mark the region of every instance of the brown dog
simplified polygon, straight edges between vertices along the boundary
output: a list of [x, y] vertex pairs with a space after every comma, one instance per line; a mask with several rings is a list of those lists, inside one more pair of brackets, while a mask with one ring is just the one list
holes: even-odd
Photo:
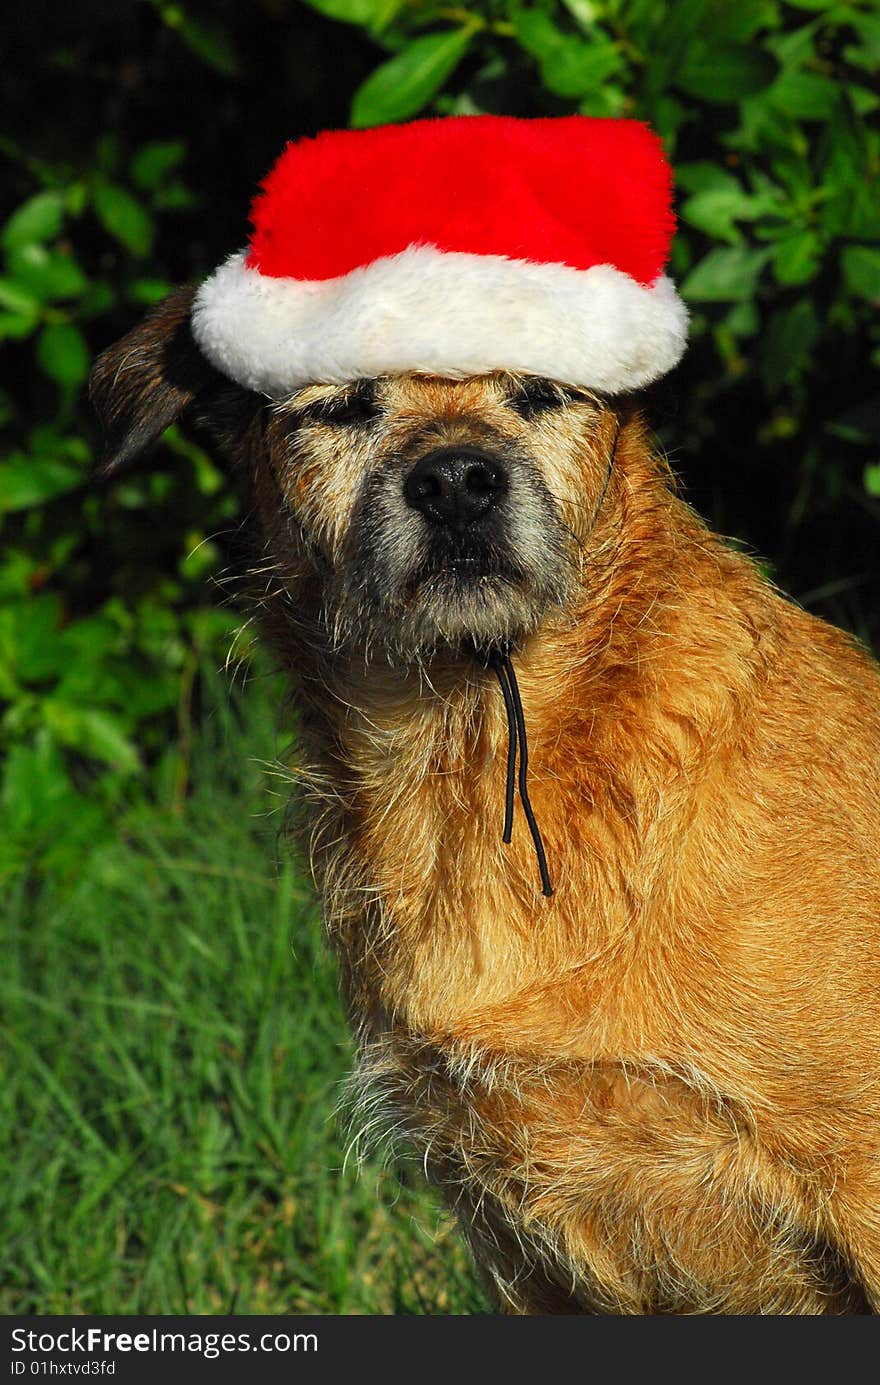
[[[856, 642], [789, 603], [684, 504], [632, 405], [504, 373], [457, 381], [409, 375], [304, 389], [274, 406], [220, 378], [200, 355], [188, 331], [191, 291], [182, 291], [97, 362], [92, 392], [114, 438], [116, 464], [133, 456], [191, 404], [250, 475], [262, 537], [261, 610], [299, 700], [306, 842], [358, 1038], [365, 1119], [398, 1131], [454, 1206], [486, 1283], [506, 1312], [840, 1314], [880, 1309], [880, 671]], [[530, 750], [530, 791], [555, 893], [544, 896], [532, 839], [518, 816], [509, 846], [501, 842], [508, 740], [505, 703], [485, 651], [510, 649], [521, 686]], [[485, 505], [486, 518], [459, 544], [441, 512], [456, 484], [455, 504]]]

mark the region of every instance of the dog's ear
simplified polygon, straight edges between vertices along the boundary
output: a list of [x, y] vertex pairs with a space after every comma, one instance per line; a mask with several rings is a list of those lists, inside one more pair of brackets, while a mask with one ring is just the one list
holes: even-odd
[[229, 384], [204, 357], [191, 334], [190, 317], [195, 288], [187, 285], [164, 299], [141, 323], [97, 358], [89, 379], [90, 396], [107, 434], [107, 451], [98, 473], [107, 476], [132, 462], [189, 408], [196, 403], [205, 403], [210, 395], [229, 388]]

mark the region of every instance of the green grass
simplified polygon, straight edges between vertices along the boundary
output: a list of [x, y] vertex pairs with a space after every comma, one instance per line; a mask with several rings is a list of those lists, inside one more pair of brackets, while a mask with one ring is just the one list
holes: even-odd
[[259, 763], [277, 752], [270, 699], [260, 686], [241, 705], [219, 697], [193, 748], [188, 796], [182, 812], [140, 807], [123, 816], [116, 841], [96, 848], [73, 883], [19, 879], [6, 889], [2, 1021], [5, 1072], [0, 1099], [0, 1313], [461, 1313], [485, 1310], [461, 1242], [439, 1203], [411, 1167], [343, 1169], [345, 1136], [333, 1114], [352, 1052], [337, 996], [336, 968], [323, 946], [317, 909], [278, 835], [282, 816]]

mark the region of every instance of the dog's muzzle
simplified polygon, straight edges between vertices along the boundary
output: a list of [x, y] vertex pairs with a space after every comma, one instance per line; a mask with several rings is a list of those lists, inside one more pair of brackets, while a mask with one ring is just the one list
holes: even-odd
[[485, 648], [503, 641], [516, 642], [536, 627], [547, 610], [564, 603], [573, 566], [568, 534], [536, 463], [505, 440], [460, 439], [423, 440], [417, 452], [396, 451], [364, 478], [328, 603], [339, 639], [351, 639], [358, 630], [370, 647], [385, 646], [398, 659], [421, 657], [442, 646], [455, 648], [468, 639]]

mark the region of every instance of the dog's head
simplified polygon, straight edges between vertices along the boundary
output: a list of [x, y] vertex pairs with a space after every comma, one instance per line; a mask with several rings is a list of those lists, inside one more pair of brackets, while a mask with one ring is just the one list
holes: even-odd
[[275, 574], [327, 642], [384, 654], [396, 661], [420, 661], [434, 652], [516, 643], [570, 605], [582, 581], [584, 548], [600, 506], [618, 433], [618, 413], [594, 395], [533, 376], [497, 372], [455, 381], [411, 374], [358, 380], [343, 386], [313, 384], [274, 402], [229, 383], [202, 356], [189, 331], [190, 290], [181, 290], [97, 361], [91, 392], [111, 436], [110, 470], [132, 460], [187, 408], [212, 429], [235, 460], [249, 468]]

